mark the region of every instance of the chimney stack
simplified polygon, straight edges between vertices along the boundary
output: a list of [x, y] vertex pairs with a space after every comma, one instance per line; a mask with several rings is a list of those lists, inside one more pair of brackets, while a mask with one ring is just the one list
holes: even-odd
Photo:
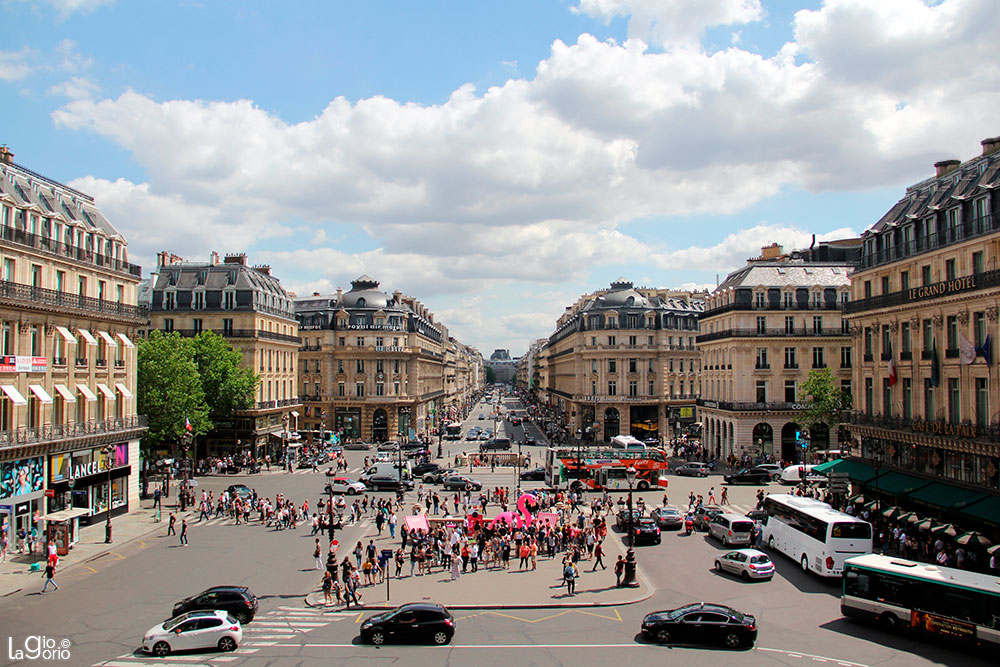
[[226, 254], [224, 258], [224, 263], [229, 264], [237, 264], [245, 266], [246, 264], [246, 253], [236, 253], [234, 254]]
[[940, 178], [952, 171], [961, 164], [959, 160], [954, 159], [940, 161], [934, 164], [936, 171], [936, 177]]
[[0, 163], [9, 165], [13, 164], [13, 159], [14, 155], [5, 144], [0, 147]]
[[213, 250], [210, 254], [210, 266], [217, 266], [220, 262], [220, 258], [218, 253]]
[[258, 265], [253, 267], [253, 269], [260, 273], [264, 275], [271, 276], [271, 267], [268, 265]]
[[320, 292], [314, 291], [312, 294], [312, 296], [316, 297], [320, 296]]
[[1000, 147], [1000, 137], [993, 137], [982, 140], [981, 144], [983, 148], [982, 151], [982, 155], [985, 156], [997, 151]]

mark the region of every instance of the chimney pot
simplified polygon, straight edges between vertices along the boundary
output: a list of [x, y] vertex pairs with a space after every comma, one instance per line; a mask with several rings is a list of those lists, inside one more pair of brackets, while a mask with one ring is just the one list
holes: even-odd
[[934, 164], [936, 171], [936, 177], [941, 177], [952, 171], [961, 164], [959, 160], [954, 159], [940, 161]]
[[982, 148], [982, 155], [984, 156], [992, 153], [1000, 149], [1000, 137], [993, 137], [991, 138], [987, 138], [981, 141]]
[[5, 144], [0, 147], [0, 163], [7, 164], [13, 164], [13, 159], [14, 155]]

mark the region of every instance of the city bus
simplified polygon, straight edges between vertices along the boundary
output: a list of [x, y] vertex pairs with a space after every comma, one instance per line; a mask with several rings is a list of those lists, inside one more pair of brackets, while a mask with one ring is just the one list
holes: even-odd
[[995, 648], [1000, 647], [1000, 579], [994, 576], [874, 554], [849, 558], [845, 563], [841, 607], [842, 615], [878, 623], [888, 630], [903, 630]]
[[445, 430], [444, 439], [449, 440], [462, 440], [462, 422], [452, 422], [445, 425]]
[[811, 498], [782, 494], [771, 494], [764, 499], [763, 508], [766, 515], [762, 523], [762, 537], [769, 549], [778, 551], [799, 563], [804, 571], [811, 571], [825, 577], [838, 577], [842, 575], [845, 560], [852, 557], [872, 553], [872, 528], [870, 524], [860, 519], [833, 509], [829, 504]]
[[634, 489], [641, 491], [659, 487], [666, 488], [668, 481], [665, 476], [668, 468], [667, 458], [661, 449], [611, 449], [606, 446], [602, 448], [588, 447], [556, 447], [547, 449], [545, 464], [545, 481], [553, 489], [567, 484], [571, 490], [628, 490], [626, 471], [629, 467], [635, 467], [637, 474]]

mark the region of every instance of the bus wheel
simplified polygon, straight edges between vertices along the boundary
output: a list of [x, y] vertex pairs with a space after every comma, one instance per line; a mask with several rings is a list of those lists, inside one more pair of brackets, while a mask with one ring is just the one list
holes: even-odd
[[771, 536], [768, 539], [768, 547], [770, 550], [774, 550], [774, 538], [775, 537]]
[[809, 567], [808, 558], [806, 554], [803, 554], [800, 562], [803, 572], [809, 572]]
[[647, 481], [643, 480], [638, 483], [637, 488], [640, 491], [645, 491], [649, 489], [649, 484]]
[[899, 622], [896, 616], [892, 613], [886, 612], [879, 617], [879, 621], [885, 631], [892, 632], [897, 630]]

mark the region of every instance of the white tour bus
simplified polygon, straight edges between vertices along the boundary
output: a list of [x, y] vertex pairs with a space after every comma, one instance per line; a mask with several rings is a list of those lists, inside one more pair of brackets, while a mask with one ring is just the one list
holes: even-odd
[[763, 508], [767, 515], [764, 519], [762, 529], [762, 538], [770, 549], [779, 551], [799, 563], [804, 571], [812, 571], [824, 577], [836, 577], [841, 576], [846, 558], [872, 553], [872, 529], [870, 524], [853, 516], [835, 510], [828, 504], [814, 499], [783, 494], [772, 494], [765, 498]]
[[995, 575], [983, 574], [874, 554], [849, 558], [845, 564], [841, 610], [844, 615], [878, 623], [888, 630], [903, 630], [996, 648], [1000, 646], [1000, 580]]

